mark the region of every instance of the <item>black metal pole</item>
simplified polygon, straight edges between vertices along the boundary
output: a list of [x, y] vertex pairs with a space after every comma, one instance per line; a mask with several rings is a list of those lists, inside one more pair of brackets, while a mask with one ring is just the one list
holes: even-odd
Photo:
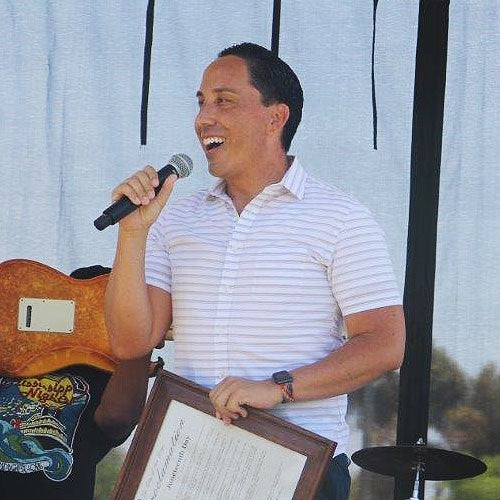
[[[414, 445], [421, 436], [427, 442], [433, 311], [440, 170], [446, 74], [449, 10], [449, 0], [420, 0], [415, 76], [411, 157], [411, 177], [406, 276], [404, 294], [404, 305], [407, 324], [407, 341], [405, 357], [400, 376], [399, 405], [397, 432], [397, 445]], [[396, 477], [394, 496], [396, 500], [406, 499], [411, 495], [414, 477], [410, 474]], [[422, 480], [420, 498], [422, 498], [424, 482]]]
[[272, 31], [271, 50], [275, 55], [279, 55], [279, 44], [281, 12], [281, 0], [273, 0], [273, 18]]
[[146, 15], [146, 26], [144, 50], [143, 71], [142, 97], [141, 104], [141, 116], [140, 137], [141, 145], [146, 145], [147, 141], [147, 131], [148, 109], [150, 78], [151, 57], [153, 38], [154, 14], [155, 0], [148, 0]]

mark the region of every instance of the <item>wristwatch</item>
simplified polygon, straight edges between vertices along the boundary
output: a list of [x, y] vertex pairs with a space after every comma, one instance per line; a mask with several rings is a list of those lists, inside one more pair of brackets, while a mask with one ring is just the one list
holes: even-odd
[[282, 393], [282, 403], [286, 403], [295, 401], [293, 391], [293, 377], [288, 371], [284, 370], [272, 374], [273, 381], [280, 386]]

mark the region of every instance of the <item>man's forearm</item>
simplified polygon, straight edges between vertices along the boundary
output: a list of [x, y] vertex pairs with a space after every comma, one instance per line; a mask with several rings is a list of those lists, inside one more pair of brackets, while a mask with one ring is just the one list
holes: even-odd
[[145, 280], [144, 267], [144, 258], [147, 232], [143, 231], [130, 234], [120, 229], [115, 259], [108, 283], [105, 302], [105, 317], [112, 348], [115, 355], [121, 359], [137, 358], [152, 350], [151, 339], [153, 320], [153, 312]]
[[405, 345], [405, 324], [402, 306], [390, 306], [383, 308], [354, 315], [346, 321], [348, 328], [351, 327], [351, 337], [347, 343], [324, 358], [310, 365], [299, 368], [292, 373], [295, 377], [294, 388], [296, 399], [301, 400], [317, 399], [350, 393], [387, 372], [399, 368], [403, 360]]
[[385, 352], [380, 355], [381, 349], [380, 339], [372, 337], [368, 334], [364, 336], [358, 336], [352, 339], [342, 347], [316, 363], [299, 368], [293, 371], [294, 381], [294, 396], [297, 401], [319, 399], [350, 393], [358, 389], [387, 372], [399, 368], [402, 357], [402, 350], [393, 345], [384, 347]]

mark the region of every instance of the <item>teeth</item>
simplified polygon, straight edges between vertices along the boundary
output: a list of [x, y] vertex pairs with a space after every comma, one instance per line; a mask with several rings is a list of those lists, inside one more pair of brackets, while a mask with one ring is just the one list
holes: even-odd
[[219, 144], [219, 145], [225, 142], [225, 138], [221, 137], [208, 137], [203, 139], [203, 144], [206, 146], [214, 145], [215, 144]]

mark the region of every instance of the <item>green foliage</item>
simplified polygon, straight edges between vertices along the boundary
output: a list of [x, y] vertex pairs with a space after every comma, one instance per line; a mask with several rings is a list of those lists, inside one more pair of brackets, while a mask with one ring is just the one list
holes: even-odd
[[399, 373], [393, 372], [389, 372], [375, 382], [373, 389], [374, 391], [374, 400], [373, 417], [376, 424], [380, 426], [390, 421], [391, 416], [396, 416], [398, 408], [399, 390]]
[[[486, 365], [476, 378], [468, 377], [452, 359], [441, 349], [434, 349], [431, 369], [430, 406], [429, 422], [431, 426], [439, 431], [446, 440], [445, 448], [459, 451], [476, 456], [490, 456], [486, 460], [489, 469], [486, 473], [476, 478], [439, 484], [438, 488], [441, 492], [437, 498], [449, 500], [500, 500], [500, 375], [494, 365]], [[395, 439], [395, 425], [399, 392], [399, 374], [393, 372], [387, 374], [351, 395], [351, 406], [358, 416], [358, 426], [364, 430], [364, 447], [386, 445]], [[393, 497], [393, 479], [363, 471], [353, 479], [351, 496], [352, 500], [378, 500]]]
[[125, 452], [119, 448], [115, 448], [110, 451], [102, 461], [98, 464], [96, 472], [96, 483], [94, 493], [94, 500], [108, 500], [113, 489], [125, 457]]
[[397, 413], [399, 393], [399, 372], [390, 372], [385, 374], [377, 380], [370, 384], [358, 390], [350, 395], [350, 404], [353, 410], [358, 411], [367, 415], [371, 423], [380, 426], [387, 425], [388, 422], [392, 422]]
[[448, 410], [445, 414], [444, 422], [442, 426], [442, 432], [446, 437], [450, 447], [454, 449], [468, 452], [476, 456], [483, 454], [490, 446], [490, 430], [487, 419], [483, 413], [479, 410], [465, 406], [460, 406]]
[[444, 350], [437, 348], [433, 350], [432, 357], [430, 388], [430, 405], [429, 419], [430, 425], [440, 428], [443, 422], [443, 418], [447, 410], [463, 404], [467, 394], [467, 380], [457, 363], [447, 356]]
[[490, 364], [485, 366], [478, 376], [474, 381], [472, 385], [472, 392], [470, 406], [480, 410], [485, 417], [488, 430], [488, 445], [482, 450], [482, 454], [487, 455], [491, 455], [500, 453], [500, 377], [494, 365]]
[[448, 500], [498, 500], [500, 497], [500, 455], [483, 458], [489, 469], [483, 474], [475, 478], [457, 481], [452, 481], [448, 482], [449, 492]]
[[500, 409], [500, 377], [494, 365], [489, 365], [484, 367], [477, 377], [469, 381], [468, 397], [463, 400], [463, 404], [451, 404], [443, 405], [441, 394], [437, 393], [431, 402], [433, 406], [437, 404], [441, 406], [442, 415], [437, 426], [445, 436], [452, 449], [468, 452], [476, 456], [481, 455], [493, 455], [500, 452]]

